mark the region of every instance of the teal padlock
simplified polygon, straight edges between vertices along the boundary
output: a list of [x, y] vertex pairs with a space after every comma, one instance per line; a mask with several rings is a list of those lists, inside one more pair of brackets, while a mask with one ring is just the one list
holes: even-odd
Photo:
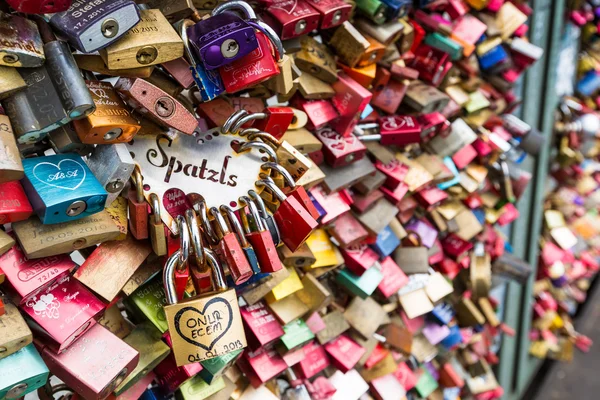
[[205, 382], [210, 385], [217, 380], [228, 370], [230, 366], [234, 364], [242, 353], [244, 349], [240, 349], [233, 352], [229, 353], [210, 359], [202, 361], [201, 364], [203, 368], [200, 372], [200, 375]]
[[373, 293], [383, 279], [383, 275], [377, 264], [369, 269], [360, 276], [358, 276], [352, 273], [347, 269], [342, 269], [336, 278], [337, 282], [342, 285], [353, 294], [363, 299], [365, 299]]
[[440, 34], [436, 32], [429, 34], [425, 37], [425, 44], [438, 49], [445, 52], [449, 54], [452, 60], [455, 61], [459, 60], [463, 58], [463, 53], [464, 49], [462, 45], [448, 37]]
[[15, 353], [1, 360], [0, 361], [0, 400], [9, 400], [23, 397], [28, 393], [32, 392], [45, 385], [49, 376], [49, 371], [43, 360], [33, 344], [29, 344]]

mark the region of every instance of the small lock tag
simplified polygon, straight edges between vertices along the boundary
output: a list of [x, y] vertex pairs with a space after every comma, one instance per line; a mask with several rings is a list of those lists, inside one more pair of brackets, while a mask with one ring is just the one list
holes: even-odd
[[161, 12], [155, 8], [150, 10], [139, 10], [140, 22], [132, 28], [121, 38], [107, 47], [100, 50], [100, 54], [105, 62], [109, 69], [116, 69], [135, 68], [153, 65], [183, 57], [184, 49], [182, 40]]
[[50, 24], [68, 40], [71, 45], [83, 53], [91, 53], [108, 46], [124, 35], [141, 20], [135, 1], [127, 0], [101, 0], [99, 1], [77, 1], [66, 11], [54, 14], [50, 19]]

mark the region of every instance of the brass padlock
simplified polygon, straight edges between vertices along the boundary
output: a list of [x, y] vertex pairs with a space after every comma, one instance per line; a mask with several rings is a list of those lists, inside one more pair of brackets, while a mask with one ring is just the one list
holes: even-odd
[[6, 303], [4, 306], [5, 314], [0, 316], [0, 359], [5, 358], [31, 343], [32, 341], [32, 333], [19, 312], [16, 306], [10, 303]]
[[227, 288], [222, 268], [212, 251], [203, 248], [205, 262], [207, 262], [211, 271], [214, 292], [194, 297], [178, 303], [175, 285], [175, 270], [179, 263], [188, 263], [190, 239], [187, 224], [183, 216], [177, 216], [179, 231], [182, 236], [182, 247], [170, 256], [166, 263], [163, 273], [163, 278], [167, 304], [164, 308], [171, 338], [174, 356], [178, 366], [205, 360], [245, 348], [247, 344], [236, 294], [235, 290]]
[[159, 9], [140, 10], [141, 21], [116, 42], [105, 48], [100, 50], [100, 54], [109, 69], [119, 69], [136, 68], [158, 64], [182, 57], [184, 52], [183, 41]]
[[18, 72], [17, 69], [10, 67], [0, 66], [0, 100], [1, 100], [9, 96], [13, 93], [20, 90], [24, 89], [27, 85], [25, 81]]

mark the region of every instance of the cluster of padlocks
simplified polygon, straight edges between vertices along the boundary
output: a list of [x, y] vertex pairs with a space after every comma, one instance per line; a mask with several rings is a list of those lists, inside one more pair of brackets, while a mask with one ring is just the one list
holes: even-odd
[[500, 335], [513, 333], [496, 314], [501, 300], [492, 296], [492, 276], [527, 281], [531, 267], [510, 254], [501, 229], [520, 216], [515, 205], [532, 176], [518, 167], [528, 154], [536, 155], [544, 136], [510, 113], [521, 103], [512, 88], [521, 76], [544, 52], [526, 39], [531, 8], [521, 0], [260, 0], [254, 2], [201, 0], [2, 0], [0, 6], [0, 192], [0, 399], [17, 399], [31, 393], [42, 399], [184, 399], [239, 400], [298, 399], [310, 400], [497, 399], [503, 394], [492, 369], [498, 362], [494, 345]]

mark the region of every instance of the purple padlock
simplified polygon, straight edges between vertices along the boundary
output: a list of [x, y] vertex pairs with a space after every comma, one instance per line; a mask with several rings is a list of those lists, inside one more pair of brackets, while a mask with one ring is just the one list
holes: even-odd
[[254, 28], [244, 20], [233, 13], [227, 11], [198, 22], [187, 29], [188, 40], [207, 70], [212, 70], [231, 63], [236, 60], [252, 52], [258, 47], [258, 43]]
[[69, 43], [78, 50], [85, 53], [91, 53], [108, 46], [120, 38], [140, 21], [140, 15], [136, 3], [131, 0], [75, 0], [67, 11], [56, 13], [50, 19], [51, 26], [65, 36]]

